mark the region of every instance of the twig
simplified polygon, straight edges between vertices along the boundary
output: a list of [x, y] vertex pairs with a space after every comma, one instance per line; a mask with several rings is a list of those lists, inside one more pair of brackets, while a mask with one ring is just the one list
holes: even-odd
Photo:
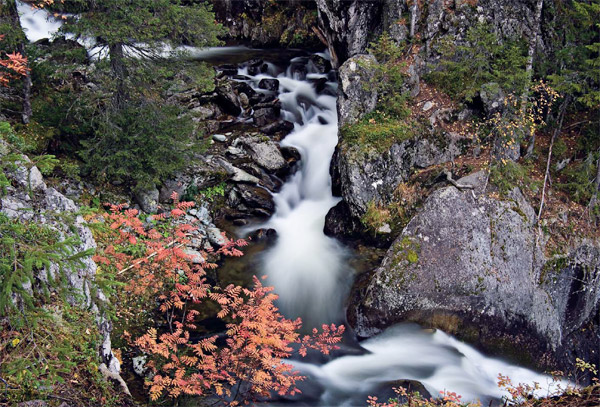
[[464, 184], [460, 184], [453, 179], [452, 175], [448, 169], [444, 169], [442, 173], [446, 175], [447, 181], [457, 188], [461, 190], [466, 189], [474, 189], [473, 185]]
[[[120, 275], [133, 268], [147, 260], [148, 260], [175, 244], [177, 241], [176, 239], [168, 244], [161, 250], [156, 251], [152, 253], [146, 257], [139, 260], [135, 262], [129, 266], [117, 272], [116, 275]], [[180, 244], [174, 247], [173, 249], [179, 248], [185, 245], [185, 243], [180, 243]], [[184, 236], [191, 236], [191, 234], [187, 234]]]
[[553, 146], [555, 141], [561, 130], [566, 108], [570, 100], [570, 96], [567, 96], [561, 105], [560, 110], [558, 126], [556, 127], [552, 137], [549, 149], [546, 168], [540, 205], [536, 221], [539, 222], [540, 220], [544, 204], [546, 188], [547, 180], [548, 182]]

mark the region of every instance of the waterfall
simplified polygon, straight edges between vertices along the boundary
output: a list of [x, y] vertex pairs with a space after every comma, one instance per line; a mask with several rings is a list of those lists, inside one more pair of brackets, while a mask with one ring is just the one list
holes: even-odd
[[[329, 166], [337, 142], [336, 83], [331, 76], [318, 71], [307, 57], [293, 58], [290, 66], [281, 73], [273, 64], [268, 64], [267, 73], [249, 77], [246, 81], [258, 92], [258, 82], [263, 78], [278, 79], [280, 83], [278, 95], [282, 105], [282, 118], [294, 122], [294, 130], [280, 144], [296, 148], [301, 154], [300, 166], [274, 197], [276, 211], [267, 223], [257, 226], [276, 229], [277, 242], [262, 255], [262, 266], [268, 284], [273, 286], [281, 297], [278, 304], [286, 316], [292, 318], [300, 316], [308, 327], [342, 320], [343, 302], [347, 295], [353, 274], [346, 261], [347, 251], [335, 240], [324, 235], [323, 230], [326, 213], [340, 200], [332, 196]], [[542, 396], [556, 390], [558, 386], [566, 387], [567, 382], [553, 382], [550, 377], [485, 356], [471, 347], [440, 331], [425, 330], [413, 325], [399, 325], [359, 344], [363, 354], [342, 356], [323, 364], [291, 361], [301, 373], [307, 376], [308, 385], [317, 389], [316, 403], [323, 405], [366, 405], [366, 397], [398, 380], [417, 380], [434, 396], [445, 390], [461, 394], [464, 400], [496, 400], [508, 394], [497, 387], [496, 378], [501, 373], [510, 377], [514, 383], [541, 384], [536, 395]], [[50, 37], [62, 25], [44, 10], [35, 10], [25, 3], [18, 2], [21, 23], [30, 42]], [[187, 48], [197, 59], [248, 53], [248, 49], [242, 47], [201, 49]], [[315, 90], [314, 81], [328, 79], [320, 93]], [[248, 76], [247, 69], [241, 67], [239, 74]], [[327, 53], [318, 53], [322, 57], [327, 57]], [[94, 46], [86, 43], [88, 49]]]
[[[325, 217], [329, 209], [340, 200], [332, 196], [329, 166], [337, 141], [336, 87], [336, 82], [326, 82], [325, 93], [318, 94], [310, 81], [303, 79], [298, 71], [294, 71], [291, 66], [276, 77], [266, 74], [250, 76], [249, 84], [259, 91], [257, 84], [262, 79], [277, 79], [279, 83], [279, 97], [282, 107], [282, 117], [295, 123], [295, 129], [281, 142], [282, 146], [295, 147], [302, 157], [297, 171], [273, 197], [277, 209], [271, 219], [260, 227], [276, 229], [277, 233], [277, 242], [262, 255], [262, 268], [268, 284], [274, 286], [280, 297], [278, 305], [288, 318], [301, 317], [305, 325], [310, 327], [341, 320], [342, 301], [346, 296], [351, 274], [345, 262], [346, 251], [338, 242], [323, 233]], [[307, 75], [314, 79], [325, 78], [307, 58], [293, 58], [292, 63], [306, 65]], [[239, 73], [247, 76], [247, 69], [241, 68]], [[271, 67], [270, 72], [277, 72]]]
[[[280, 144], [296, 148], [302, 154], [298, 171], [288, 179], [280, 191], [273, 196], [277, 208], [271, 219], [256, 227], [276, 229], [278, 237], [276, 243], [262, 254], [263, 272], [280, 297], [278, 305], [288, 318], [301, 317], [309, 327], [328, 322], [339, 322], [353, 274], [346, 262], [347, 252], [336, 240], [324, 235], [323, 230], [326, 213], [340, 200], [332, 196], [329, 166], [337, 141], [336, 82], [327, 82], [324, 93], [317, 93], [312, 81], [329, 76], [318, 72], [308, 58], [294, 58], [287, 69], [276, 76], [266, 73], [249, 77], [247, 68], [241, 67], [238, 73], [249, 78], [246, 82], [259, 92], [258, 83], [261, 79], [277, 79], [279, 83], [279, 96], [282, 106], [282, 118], [294, 122], [294, 129]], [[498, 374], [509, 376], [514, 383], [539, 384], [538, 397], [568, 386], [566, 382], [556, 382], [550, 377], [485, 356], [471, 347], [440, 331], [425, 330], [415, 325], [403, 324], [389, 328], [381, 334], [359, 344], [364, 354], [342, 356], [322, 365], [293, 360], [294, 365], [320, 393], [317, 403], [321, 405], [365, 405], [367, 396], [373, 394], [399, 380], [419, 381], [432, 396], [439, 396], [441, 391], [450, 391], [461, 395], [464, 401], [480, 400], [486, 404], [510, 394], [497, 386]], [[299, 64], [304, 64], [305, 69], [293, 69]], [[271, 67], [267, 72], [279, 72]]]

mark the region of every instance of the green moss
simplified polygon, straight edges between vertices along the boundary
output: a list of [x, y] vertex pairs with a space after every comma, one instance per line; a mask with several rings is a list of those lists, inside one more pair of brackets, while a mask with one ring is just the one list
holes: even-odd
[[414, 138], [418, 133], [415, 125], [402, 120], [389, 117], [377, 111], [366, 116], [356, 124], [343, 126], [340, 130], [341, 139], [350, 145], [355, 145], [360, 147], [364, 150], [374, 149], [378, 152], [386, 152], [393, 144]]
[[545, 284], [551, 281], [555, 282], [558, 277], [559, 273], [568, 266], [569, 262], [568, 257], [564, 256], [558, 256], [551, 259], [546, 262], [542, 268], [539, 279], [539, 284]]

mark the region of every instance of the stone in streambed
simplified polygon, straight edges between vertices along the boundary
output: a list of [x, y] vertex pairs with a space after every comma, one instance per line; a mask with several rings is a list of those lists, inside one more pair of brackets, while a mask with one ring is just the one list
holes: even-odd
[[265, 78], [266, 79], [261, 79], [258, 84], [259, 89], [263, 89], [271, 91], [277, 91], [279, 88], [279, 82], [277, 79], [273, 79]]

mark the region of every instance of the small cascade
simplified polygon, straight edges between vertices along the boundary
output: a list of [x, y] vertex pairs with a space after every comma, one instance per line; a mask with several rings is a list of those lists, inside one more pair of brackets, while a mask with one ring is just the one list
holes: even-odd
[[317, 92], [314, 84], [307, 80], [307, 75], [326, 77], [305, 57], [295, 57], [287, 69], [274, 77], [272, 73], [280, 72], [273, 64], [268, 65], [267, 72], [250, 77], [247, 68], [241, 68], [237, 74], [249, 77], [248, 83], [257, 91], [265, 91], [257, 87], [260, 79], [277, 79], [279, 83], [279, 98], [281, 102], [282, 118], [295, 124], [294, 130], [282, 141], [281, 145], [296, 148], [302, 157], [297, 171], [274, 197], [276, 212], [268, 222], [260, 227], [276, 229], [278, 238], [275, 244], [262, 255], [263, 270], [269, 285], [273, 285], [280, 296], [279, 306], [289, 318], [301, 317], [306, 326], [317, 326], [323, 323], [340, 322], [342, 303], [351, 279], [351, 272], [345, 263], [346, 251], [338, 242], [323, 233], [325, 216], [329, 210], [339, 199], [332, 196], [329, 166], [337, 141], [337, 119], [335, 94], [336, 82], [328, 82], [324, 89], [330, 89], [329, 93]]

